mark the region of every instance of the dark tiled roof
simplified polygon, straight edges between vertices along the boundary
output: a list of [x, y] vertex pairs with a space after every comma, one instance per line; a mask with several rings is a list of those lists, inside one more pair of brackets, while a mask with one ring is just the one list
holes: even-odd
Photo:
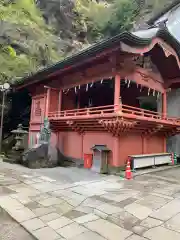
[[[148, 46], [152, 41], [154, 38], [158, 37], [160, 38], [169, 44], [177, 53], [180, 58], [180, 43], [171, 35], [167, 29], [168, 28], [164, 28], [162, 29], [157, 29], [153, 34], [151, 33], [148, 37], [148, 34], [144, 35], [139, 35], [135, 33], [125, 32], [108, 39], [102, 41], [96, 44], [95, 44], [88, 48], [83, 50], [78, 53], [71, 56], [57, 63], [38, 72], [23, 79], [22, 83], [14, 86], [16, 88], [21, 87], [33, 84], [33, 83], [42, 81], [48, 78], [48, 76], [56, 72], [57, 71], [64, 71], [68, 68], [69, 68], [78, 63], [80, 65], [84, 61], [97, 55], [102, 53], [106, 50], [111, 49], [115, 47], [119, 47], [120, 49], [120, 42], [122, 42], [130, 46], [139, 48]], [[152, 28], [148, 30], [152, 32]]]
[[95, 150], [97, 150], [101, 152], [102, 151], [110, 151], [110, 149], [108, 149], [106, 145], [95, 145], [90, 149]]

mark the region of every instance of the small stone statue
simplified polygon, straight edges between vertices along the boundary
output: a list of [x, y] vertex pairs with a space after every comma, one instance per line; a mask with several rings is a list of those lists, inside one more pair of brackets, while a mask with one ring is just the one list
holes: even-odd
[[51, 134], [51, 132], [48, 119], [46, 117], [44, 120], [44, 123], [42, 127], [41, 126], [40, 135], [39, 142], [42, 143], [49, 143], [50, 138]]

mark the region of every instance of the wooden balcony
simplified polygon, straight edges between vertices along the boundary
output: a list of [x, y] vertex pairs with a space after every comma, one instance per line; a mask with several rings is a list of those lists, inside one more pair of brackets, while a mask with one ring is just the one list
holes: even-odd
[[163, 134], [167, 136], [171, 136], [175, 135], [180, 132], [180, 119], [171, 117], [164, 117], [159, 113], [125, 105], [118, 106], [115, 105], [107, 106], [89, 108], [68, 110], [64, 111], [56, 112], [49, 112], [49, 118], [51, 125], [52, 130], [59, 131], [75, 131], [81, 134], [86, 131], [104, 131], [109, 132], [117, 136], [125, 132], [132, 131], [147, 135], [157, 134]]
[[50, 121], [65, 120], [70, 120], [91, 119], [95, 119], [93, 118], [100, 119], [104, 119], [114, 117], [121, 117], [129, 119], [136, 120], [154, 122], [165, 124], [170, 124], [180, 126], [180, 120], [179, 118], [171, 117], [163, 117], [160, 113], [130, 106], [126, 105], [117, 106], [115, 105], [110, 105], [108, 106], [94, 107], [90, 108], [76, 109], [62, 111], [56, 112], [49, 112], [48, 116]]

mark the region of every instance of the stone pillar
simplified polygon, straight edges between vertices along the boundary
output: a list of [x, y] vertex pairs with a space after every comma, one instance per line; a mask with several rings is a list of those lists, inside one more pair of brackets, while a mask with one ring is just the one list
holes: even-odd
[[162, 95], [162, 112], [163, 118], [166, 118], [167, 116], [167, 92], [165, 91]]
[[46, 99], [45, 110], [45, 118], [48, 118], [49, 109], [50, 105], [50, 90], [52, 89], [48, 88], [47, 89]]
[[121, 105], [120, 102], [121, 101], [120, 96], [120, 89], [121, 85], [120, 87], [121, 80], [120, 75], [116, 75], [115, 78], [114, 93], [114, 100], [115, 110], [120, 110]]

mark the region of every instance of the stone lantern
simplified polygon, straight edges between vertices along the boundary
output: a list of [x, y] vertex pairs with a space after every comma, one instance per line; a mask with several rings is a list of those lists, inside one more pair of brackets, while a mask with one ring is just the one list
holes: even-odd
[[12, 149], [16, 151], [23, 151], [25, 148], [24, 140], [25, 136], [29, 133], [27, 132], [29, 131], [23, 130], [23, 128], [22, 124], [19, 124], [16, 130], [11, 131], [11, 133], [15, 135], [15, 137], [16, 143]]
[[22, 124], [19, 124], [16, 130], [11, 131], [11, 133], [15, 136], [15, 140], [16, 142], [14, 146], [6, 155], [3, 161], [11, 163], [21, 163], [21, 159], [22, 159], [21, 155], [24, 151], [25, 147], [25, 136], [27, 136], [28, 132], [28, 131], [23, 130], [23, 128]]

